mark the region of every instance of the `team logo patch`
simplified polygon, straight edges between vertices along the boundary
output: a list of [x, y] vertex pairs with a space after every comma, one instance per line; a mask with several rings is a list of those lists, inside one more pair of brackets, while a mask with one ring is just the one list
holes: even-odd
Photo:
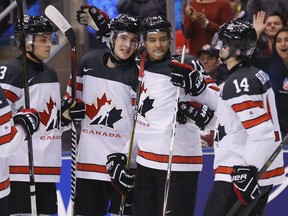
[[141, 99], [139, 105], [138, 113], [145, 118], [146, 117], [146, 113], [153, 109], [154, 108], [153, 104], [155, 100], [155, 99], [150, 98], [150, 97], [147, 93], [147, 88], [144, 87], [145, 84], [143, 83], [141, 87], [141, 88], [140, 92], [141, 96], [142, 101]]
[[105, 92], [101, 98], [97, 97], [96, 102], [91, 104], [86, 104], [86, 114], [90, 120], [90, 125], [93, 126], [99, 125], [108, 127], [114, 129], [114, 125], [123, 118], [122, 115], [122, 109], [119, 109], [114, 105], [112, 100], [108, 100], [106, 95]]
[[46, 105], [42, 111], [38, 111], [40, 116], [40, 121], [45, 127], [46, 125], [46, 133], [55, 129], [59, 129], [60, 121], [60, 111], [57, 109], [56, 102], [52, 100], [51, 96], [49, 99], [49, 101], [46, 101]]

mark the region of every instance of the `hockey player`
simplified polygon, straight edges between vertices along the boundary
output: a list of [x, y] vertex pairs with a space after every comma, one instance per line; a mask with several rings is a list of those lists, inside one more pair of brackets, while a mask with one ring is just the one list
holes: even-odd
[[[256, 32], [251, 24], [243, 21], [231, 21], [222, 25], [218, 32], [218, 40], [217, 45], [220, 49], [219, 57], [227, 64], [229, 75], [221, 91], [221, 97], [216, 98], [217, 102], [216, 116], [217, 118], [217, 128], [216, 141], [214, 145], [215, 152], [214, 167], [215, 178], [204, 212], [204, 216], [221, 216], [226, 215], [234, 204], [239, 198], [243, 205], [238, 210], [235, 215], [263, 215], [269, 192], [274, 184], [278, 184], [283, 181], [283, 154], [279, 154], [269, 168], [259, 180], [255, 179], [256, 175], [279, 144], [281, 140], [281, 135], [279, 131], [279, 127], [273, 92], [269, 82], [269, 76], [264, 72], [254, 67], [249, 64], [249, 59], [252, 55], [256, 47]], [[176, 81], [180, 86], [185, 88], [188, 93], [194, 95], [192, 86], [201, 85], [201, 79], [194, 79], [200, 75], [196, 70], [191, 71], [178, 67], [178, 78], [182, 76], [184, 78], [182, 83]], [[201, 94], [207, 92], [205, 88]]]
[[[30, 99], [30, 105], [36, 109], [40, 117], [40, 124], [39, 129], [32, 137], [36, 191], [36, 201], [38, 214], [57, 214], [56, 183], [60, 181], [61, 161], [61, 136], [59, 114], [61, 105], [60, 96], [60, 87], [55, 70], [42, 62], [50, 56], [51, 42], [51, 35], [53, 32], [53, 27], [47, 19], [41, 16], [25, 16], [22, 24], [19, 19], [16, 24], [15, 31], [15, 38], [19, 47], [26, 46], [27, 66], [29, 72], [28, 76], [28, 80]], [[30, 192], [28, 157], [28, 148], [25, 140], [19, 148], [10, 158], [10, 169], [11, 191], [9, 198], [9, 214], [24, 214], [31, 213], [29, 190]], [[1, 76], [0, 83], [5, 92], [7, 100], [11, 106], [13, 113], [24, 105], [24, 97], [22, 69], [22, 57], [16, 59], [1, 65]], [[20, 43], [20, 27], [23, 23], [26, 41], [24, 45]]]
[[[164, 18], [160, 16], [152, 16], [144, 19], [142, 23], [142, 29], [144, 44], [148, 54], [145, 66], [143, 81], [141, 89], [140, 104], [136, 127], [133, 147], [139, 151], [136, 159], [137, 164], [136, 179], [133, 200], [133, 211], [132, 215], [139, 216], [151, 216], [162, 215], [165, 181], [167, 172], [169, 149], [171, 137], [173, 117], [175, 113], [176, 97], [177, 88], [171, 84], [171, 69], [168, 64], [171, 59], [170, 51], [171, 37], [171, 24]], [[203, 161], [200, 140], [200, 129], [193, 123], [179, 124], [177, 123], [170, 190], [167, 211], [175, 215], [194, 215], [194, 211], [197, 191], [197, 183], [199, 174], [202, 168]], [[206, 113], [202, 116], [198, 115], [196, 121], [202, 123], [211, 118], [211, 113], [208, 109]], [[181, 89], [180, 96], [180, 100], [187, 101], [193, 100], [191, 96], [185, 94], [184, 90]], [[200, 113], [204, 110], [202, 105], [197, 108], [189, 105], [190, 110], [195, 109]], [[195, 58], [191, 57], [186, 60], [201, 67]], [[215, 94], [211, 89], [210, 96]]]
[[[134, 182], [134, 176], [126, 174], [120, 181], [129, 181], [127, 188], [123, 186], [117, 181], [112, 180], [112, 185], [106, 167], [107, 155], [121, 151], [126, 143], [129, 139], [133, 114], [133, 103], [135, 100], [135, 94], [137, 86], [138, 70], [135, 60], [135, 55], [138, 47], [140, 36], [140, 24], [139, 19], [125, 14], [121, 14], [110, 21], [110, 50], [96, 50], [89, 53], [82, 57], [79, 63], [77, 79], [77, 98], [82, 99], [86, 106], [86, 113], [84, 118], [81, 123], [81, 130], [77, 158], [75, 210], [77, 215], [106, 215], [110, 197], [111, 199], [110, 206], [107, 212], [118, 215], [121, 199], [121, 195], [118, 191], [125, 193], [132, 189]], [[131, 215], [131, 205], [125, 209], [124, 215]], [[119, 173], [115, 178], [120, 179]], [[127, 196], [128, 205], [131, 204]], [[68, 92], [72, 89], [68, 88]]]
[[0, 143], [0, 180], [0, 215], [4, 216], [8, 215], [8, 195], [10, 192], [9, 166], [9, 161], [8, 157], [16, 151], [19, 145], [23, 144], [23, 142], [27, 137], [32, 135], [39, 127], [39, 114], [33, 109], [22, 109], [14, 115], [12, 119], [12, 113], [11, 108], [6, 99], [3, 89], [0, 87]]

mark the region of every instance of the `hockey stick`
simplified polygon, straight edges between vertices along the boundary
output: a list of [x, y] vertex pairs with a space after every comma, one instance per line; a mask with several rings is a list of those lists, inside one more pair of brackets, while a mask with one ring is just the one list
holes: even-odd
[[[136, 124], [138, 113], [138, 108], [141, 91], [142, 79], [143, 79], [144, 71], [144, 67], [147, 53], [144, 50], [141, 55], [140, 65], [139, 69], [138, 80], [138, 85], [136, 95], [136, 99], [135, 103], [133, 120], [132, 125], [130, 136], [129, 147], [128, 151], [128, 155], [125, 169], [128, 170], [130, 169], [130, 163], [132, 151], [133, 144], [135, 131]], [[126, 197], [125, 195], [122, 195], [121, 200], [121, 202], [119, 214], [121, 216], [123, 216], [125, 207]]]
[[[69, 42], [71, 47], [71, 93], [72, 101], [74, 101], [76, 97], [76, 85], [77, 63], [76, 40], [76, 35], [74, 31], [71, 26], [63, 16], [54, 6], [50, 5], [46, 7], [45, 11], [45, 15], [58, 27], [61, 32], [65, 35]], [[71, 123], [71, 192], [72, 210], [73, 214], [71, 215], [75, 215], [74, 203], [75, 199], [76, 191], [76, 149], [77, 137], [75, 125], [73, 121]]]
[[[283, 149], [288, 143], [288, 134], [286, 134], [282, 141], [272, 154], [270, 157], [263, 166], [260, 170], [256, 177], [257, 182], [258, 181], [270, 166], [273, 162], [275, 159]], [[237, 201], [230, 210], [227, 214], [226, 216], [231, 216], [235, 215], [236, 211], [240, 208], [242, 204], [240, 200], [237, 200]]]
[[[24, 27], [24, 20], [23, 5], [22, 0], [16, 0], [18, 8], [19, 8], [20, 20], [21, 23], [20, 28], [20, 33], [21, 47], [22, 54], [23, 72], [23, 86], [24, 90], [25, 108], [29, 109], [30, 107], [30, 97], [29, 92], [28, 75], [27, 60], [26, 51], [26, 47]], [[36, 216], [37, 215], [36, 194], [35, 177], [34, 166], [33, 151], [32, 138], [30, 135], [27, 141], [28, 147], [29, 174], [30, 182], [30, 192], [31, 212], [32, 216]]]
[[[177, 87], [176, 96], [174, 117], [173, 118], [172, 132], [171, 137], [169, 151], [168, 165], [167, 170], [167, 174], [165, 183], [164, 194], [164, 198], [163, 207], [162, 216], [166, 216], [166, 214], [168, 199], [170, 186], [171, 174], [172, 164], [174, 145], [175, 141], [176, 125], [176, 120], [178, 109], [178, 105], [180, 93], [180, 87]], [[186, 44], [186, 32], [183, 23], [181, 23], [182, 30], [184, 35], [184, 42], [182, 50], [181, 61], [181, 63], [184, 63], [185, 58]]]

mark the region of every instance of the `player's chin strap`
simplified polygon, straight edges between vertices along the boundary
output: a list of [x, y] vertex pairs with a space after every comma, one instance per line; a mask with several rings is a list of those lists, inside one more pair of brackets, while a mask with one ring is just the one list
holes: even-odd
[[[109, 57], [113, 64], [114, 63], [116, 65], [127, 65], [134, 61], [135, 57], [135, 54], [131, 55], [132, 56], [127, 59], [123, 60], [117, 57], [114, 52], [112, 47], [110, 54], [109, 53]], [[135, 52], [136, 54], [136, 51]]]
[[32, 45], [32, 51], [26, 51], [26, 53], [28, 53], [31, 57], [37, 61], [37, 62], [42, 63], [42, 59], [41, 61], [39, 58], [38, 59], [34, 53], [34, 46], [32, 43], [31, 47]]

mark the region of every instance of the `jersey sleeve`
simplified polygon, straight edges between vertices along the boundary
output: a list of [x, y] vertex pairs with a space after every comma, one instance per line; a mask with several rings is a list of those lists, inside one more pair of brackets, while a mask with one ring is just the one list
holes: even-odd
[[0, 95], [0, 147], [0, 153], [1, 151], [0, 157], [7, 157], [9, 156], [18, 148], [25, 138], [25, 133], [21, 126], [15, 126], [13, 122], [12, 113], [10, 106], [4, 96], [4, 93], [1, 88]]

